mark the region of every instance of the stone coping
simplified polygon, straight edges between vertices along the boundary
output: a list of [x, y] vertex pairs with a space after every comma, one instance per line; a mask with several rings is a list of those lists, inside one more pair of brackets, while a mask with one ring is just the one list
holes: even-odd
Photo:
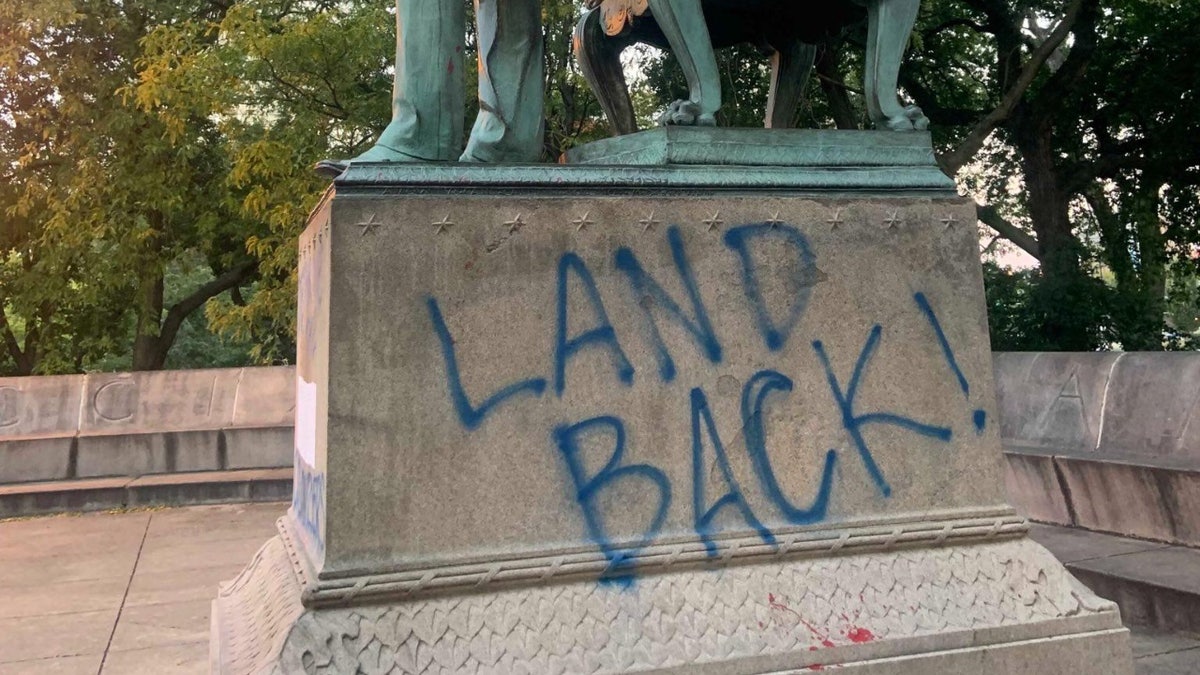
[[0, 442], [58, 438], [246, 428], [288, 427], [293, 424], [294, 394], [294, 367], [159, 371], [130, 373], [96, 373], [81, 375], [0, 378]]

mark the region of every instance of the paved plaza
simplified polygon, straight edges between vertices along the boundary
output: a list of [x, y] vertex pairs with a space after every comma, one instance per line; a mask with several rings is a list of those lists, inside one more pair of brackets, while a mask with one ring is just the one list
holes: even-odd
[[[208, 673], [209, 605], [220, 583], [232, 579], [274, 531], [274, 521], [287, 507], [280, 503], [175, 508], [0, 521], [0, 675], [56, 673], [90, 675]], [[1200, 640], [1188, 635], [1135, 632], [1133, 643], [1137, 675], [1188, 675], [1200, 672]]]
[[220, 583], [233, 579], [274, 531], [274, 521], [286, 510], [286, 503], [186, 507], [180, 508], [48, 517], [0, 522], [0, 671], [0, 675], [39, 674], [208, 673], [209, 607]]

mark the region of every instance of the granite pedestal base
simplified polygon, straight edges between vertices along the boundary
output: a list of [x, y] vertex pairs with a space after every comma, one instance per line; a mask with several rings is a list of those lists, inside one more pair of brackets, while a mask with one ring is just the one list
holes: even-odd
[[836, 166], [688, 167], [351, 165], [315, 212], [301, 242], [295, 489], [292, 508], [272, 541], [214, 603], [213, 670], [224, 673], [642, 672], [765, 673], [842, 666], [864, 672], [1129, 673], [1128, 642], [1115, 608], [1080, 587], [1048, 553], [1025, 538], [1026, 523], [1006, 505], [973, 205], [924, 172], [847, 171]]
[[213, 607], [213, 655], [215, 672], [290, 673], [601, 673], [634, 672], [739, 674], [808, 672], [839, 666], [857, 673], [1058, 673], [1128, 674], [1132, 667], [1127, 635], [1114, 604], [1098, 598], [1079, 583], [1043, 548], [1023, 536], [980, 525], [975, 533], [938, 545], [887, 545], [890, 531], [876, 528], [875, 544], [849, 544], [850, 539], [830, 538], [802, 555], [738, 565], [663, 561], [659, 570], [626, 586], [604, 585], [548, 567], [524, 584], [505, 584], [482, 578], [459, 591], [399, 599], [421, 591], [419, 583], [392, 592], [394, 601], [361, 604], [351, 592], [339, 597], [339, 605], [305, 608], [313, 584], [284, 518], [279, 537], [268, 542], [241, 576], [224, 589]]

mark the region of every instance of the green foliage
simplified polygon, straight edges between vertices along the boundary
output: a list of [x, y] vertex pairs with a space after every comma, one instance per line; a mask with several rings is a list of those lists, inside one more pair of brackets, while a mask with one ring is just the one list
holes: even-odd
[[[393, 0], [7, 0], [0, 10], [0, 373], [55, 373], [97, 368], [143, 368], [292, 361], [294, 350], [296, 238], [328, 183], [310, 170], [316, 160], [357, 156], [389, 121], [394, 30]], [[1188, 0], [926, 0], [902, 72], [903, 90], [931, 117], [938, 157], [964, 188], [986, 202], [982, 220], [1042, 261], [1037, 271], [986, 270], [994, 343], [997, 349], [1191, 348], [1200, 325], [1200, 139], [1192, 128], [1200, 115], [1200, 41], [1193, 39], [1200, 3]], [[567, 0], [543, 3], [546, 62], [546, 160], [574, 145], [607, 135], [607, 127], [570, 54], [571, 33], [580, 8]], [[797, 116], [799, 126], [851, 128], [865, 124], [860, 91], [864, 26], [850, 26], [822, 48]], [[760, 126], [768, 91], [768, 61], [746, 46], [718, 55], [725, 101], [721, 124]], [[643, 122], [686, 91], [674, 61], [651, 54], [632, 95]], [[1055, 44], [1054, 28], [1067, 20], [1070, 34]], [[474, 69], [467, 69], [468, 100], [474, 104]]]
[[[133, 367], [160, 367], [182, 321], [209, 297], [248, 278], [251, 272], [243, 242], [253, 224], [237, 216], [221, 178], [229, 165], [215, 123], [197, 114], [167, 120], [134, 104], [123, 92], [134, 81], [144, 39], [152, 28], [210, 9], [207, 5], [156, 1], [74, 0], [70, 2], [5, 4], [3, 21], [15, 30], [0, 32], [0, 162], [7, 188], [0, 192], [4, 270], [0, 274], [0, 301], [5, 319], [0, 323], [8, 371], [19, 373], [73, 371], [112, 349], [124, 334], [126, 316], [134, 316]], [[207, 289], [193, 289], [180, 304], [163, 305], [163, 276], [170, 262], [182, 256], [199, 256], [221, 282]]]
[[[927, 0], [922, 6], [901, 73], [902, 94], [916, 101], [931, 120], [935, 147], [946, 173], [958, 176], [961, 186], [984, 202], [981, 219], [1041, 262], [1038, 271], [1010, 272], [988, 267], [989, 299], [997, 348], [1089, 350], [1112, 348], [1152, 350], [1190, 348], [1198, 312], [1195, 281], [1200, 272], [1200, 138], [1192, 128], [1200, 117], [1200, 42], [1194, 39], [1200, 4], [1191, 0]], [[862, 102], [856, 87], [861, 78], [864, 28], [851, 25], [822, 48], [799, 115], [800, 126], [850, 128], [864, 125]], [[759, 126], [765, 105], [768, 74], [763, 60], [747, 47], [719, 53], [724, 103], [722, 124]], [[667, 56], [650, 58], [641, 113], [663, 106], [687, 92], [680, 70]]]

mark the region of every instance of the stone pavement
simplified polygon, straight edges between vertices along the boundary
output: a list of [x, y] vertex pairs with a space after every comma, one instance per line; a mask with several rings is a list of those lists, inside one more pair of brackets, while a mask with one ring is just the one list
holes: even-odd
[[[60, 516], [0, 522], [0, 675], [56, 673], [86, 675], [208, 673], [209, 604], [220, 582], [231, 580], [274, 531], [273, 522], [287, 507], [281, 503], [212, 506]], [[1133, 644], [1137, 675], [1200, 675], [1200, 638], [1184, 634], [1135, 631]]]
[[0, 675], [31, 674], [208, 673], [209, 607], [219, 583], [233, 579], [274, 531], [273, 521], [284, 512], [287, 504], [277, 503], [230, 505], [60, 516], [0, 522]]

